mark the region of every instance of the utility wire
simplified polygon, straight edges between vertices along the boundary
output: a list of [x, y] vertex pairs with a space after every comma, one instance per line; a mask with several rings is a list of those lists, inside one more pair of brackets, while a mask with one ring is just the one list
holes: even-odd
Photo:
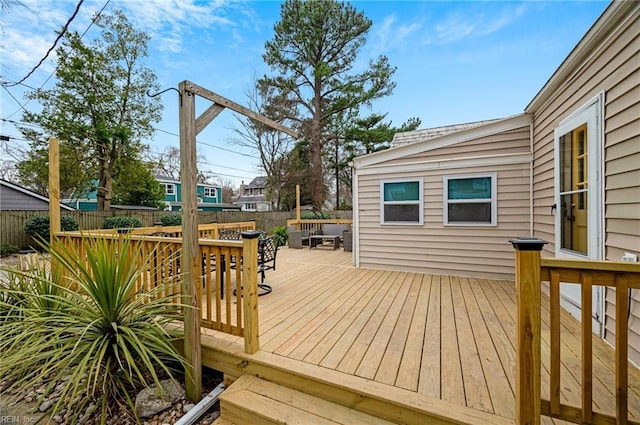
[[[102, 7], [91, 21], [85, 30], [80, 36], [80, 39], [82, 39], [100, 16], [109, 4], [111, 0], [107, 0]], [[20, 107], [20, 109], [18, 109], [6, 117], [4, 118], [10, 118], [20, 111], [21, 109], [26, 111], [25, 106], [30, 103], [32, 99], [28, 99], [23, 105], [13, 96], [12, 97]], [[58, 69], [57, 65], [52, 72], [47, 78], [40, 86], [38, 90], [42, 89], [53, 76], [54, 76]], [[2, 84], [3, 88], [6, 84]], [[82, 3], [83, 0], [79, 3]]]
[[30, 77], [44, 62], [48, 57], [51, 52], [56, 48], [57, 44], [65, 34], [67, 31], [69, 26], [74, 19], [77, 15], [84, 0], [80, 0], [77, 5], [72, 15], [63, 27], [61, 31], [58, 35], [53, 44], [48, 50], [45, 55], [31, 71], [27, 75], [17, 82], [4, 84], [8, 87], [13, 87], [22, 83]]
[[[239, 152], [229, 149], [218, 146], [205, 142], [198, 140], [196, 140], [197, 143], [203, 145], [211, 147], [236, 154], [251, 158], [258, 159], [259, 159], [257, 156]], [[180, 137], [180, 135], [176, 133], [171, 132], [157, 128], [155, 128], [155, 130], [163, 133], [177, 137]]]

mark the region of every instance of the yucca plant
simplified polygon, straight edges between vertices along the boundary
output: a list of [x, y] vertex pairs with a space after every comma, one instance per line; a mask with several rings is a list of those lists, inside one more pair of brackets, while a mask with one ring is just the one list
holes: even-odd
[[58, 401], [53, 407], [54, 413], [64, 410], [74, 413], [68, 420], [75, 423], [90, 401], [101, 407], [102, 423], [106, 420], [110, 407], [128, 405], [135, 418], [134, 401], [129, 395], [133, 389], [159, 383], [160, 376], [173, 374], [172, 366], [184, 367], [184, 361], [173, 345], [173, 340], [179, 336], [165, 325], [180, 317], [181, 305], [177, 303], [177, 279], [159, 283], [152, 290], [138, 290], [136, 284], [155, 254], [142, 251], [142, 245], [127, 238], [112, 240], [84, 237], [79, 248], [59, 242], [44, 246], [52, 259], [50, 268], [30, 271], [4, 270], [9, 277], [0, 300], [0, 350], [4, 359], [0, 364], [0, 376], [20, 388], [33, 382], [42, 381], [48, 384], [44, 397], [55, 390], [60, 392]]

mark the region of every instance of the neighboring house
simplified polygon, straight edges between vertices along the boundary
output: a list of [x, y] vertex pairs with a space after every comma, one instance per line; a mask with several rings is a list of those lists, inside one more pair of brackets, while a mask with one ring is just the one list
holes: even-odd
[[[0, 211], [17, 210], [36, 210], [49, 211], [49, 198], [45, 197], [17, 184], [1, 179], [0, 180]], [[74, 209], [61, 203], [60, 207], [64, 210], [72, 210]]]
[[[240, 210], [238, 206], [231, 204], [226, 204], [222, 203], [222, 188], [217, 186], [206, 184], [198, 183], [196, 189], [198, 201], [198, 211], [223, 211]], [[165, 202], [167, 206], [164, 210], [171, 211], [181, 211], [181, 205], [182, 186], [180, 181], [171, 177], [166, 176], [156, 175], [156, 179], [162, 184], [165, 190]]]
[[[640, 255], [640, 2], [612, 2], [526, 108], [523, 114], [499, 120], [465, 125], [450, 132], [422, 130], [397, 134], [391, 149], [354, 159], [354, 262], [361, 267], [402, 269], [444, 274], [514, 279], [514, 252], [508, 241], [512, 237], [532, 235], [547, 241], [543, 255], [570, 258], [619, 260]], [[594, 331], [615, 345], [615, 290], [599, 288], [594, 293]], [[630, 294], [629, 333], [629, 358], [639, 364], [640, 360], [640, 291], [632, 290]], [[563, 305], [574, 314], [580, 309], [580, 293], [574, 284], [562, 288]]]
[[[222, 188], [212, 185], [197, 183], [198, 211], [221, 211], [238, 210], [239, 207], [229, 204], [222, 204]], [[154, 177], [165, 188], [165, 211], [181, 211], [181, 198], [182, 190], [180, 181], [167, 176], [157, 175]], [[62, 200], [65, 204], [74, 206], [78, 209], [88, 211], [93, 211], [97, 210], [97, 192], [93, 191], [85, 196]], [[111, 205], [111, 209], [140, 209], [140, 207], [128, 206]]]
[[242, 207], [242, 211], [272, 211], [272, 204], [266, 199], [267, 181], [267, 177], [265, 176], [255, 177], [248, 185], [241, 184], [240, 189], [239, 198], [233, 203]]

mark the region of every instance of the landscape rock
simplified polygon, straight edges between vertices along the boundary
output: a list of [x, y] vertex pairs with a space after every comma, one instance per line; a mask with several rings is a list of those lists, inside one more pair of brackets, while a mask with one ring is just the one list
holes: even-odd
[[46, 400], [41, 403], [38, 409], [41, 412], [45, 412], [51, 408], [55, 402], [55, 400], [51, 399], [47, 400]]
[[144, 389], [136, 396], [135, 407], [137, 414], [142, 418], [148, 418], [171, 407], [177, 401], [182, 398], [185, 394], [184, 390], [178, 381], [174, 379], [160, 381], [161, 389], [157, 388], [155, 385]]
[[188, 403], [183, 406], [183, 412], [186, 413], [188, 412], [195, 407], [195, 404], [191, 403]]

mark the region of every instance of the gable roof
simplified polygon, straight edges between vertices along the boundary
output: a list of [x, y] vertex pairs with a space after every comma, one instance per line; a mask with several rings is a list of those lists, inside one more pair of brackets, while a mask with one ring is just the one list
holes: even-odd
[[384, 162], [412, 155], [417, 154], [479, 138], [511, 130], [532, 124], [532, 119], [530, 114], [521, 114], [501, 119], [489, 120], [470, 124], [478, 124], [469, 126], [462, 125], [455, 131], [447, 132], [443, 135], [438, 136], [434, 136], [430, 133], [423, 130], [417, 130], [409, 133], [418, 133], [413, 137], [414, 142], [409, 143], [378, 152], [354, 158], [353, 163], [355, 169], [375, 165]]
[[267, 177], [265, 176], [258, 176], [253, 179], [246, 187], [247, 188], [261, 188], [266, 187], [267, 183]]
[[[33, 198], [44, 202], [49, 203], [49, 198], [41, 195], [29, 189], [15, 183], [13, 183], [3, 179], [0, 179], [0, 186], [3, 186], [21, 193]], [[60, 208], [67, 210], [75, 210], [67, 205], [60, 203]]]
[[466, 123], [424, 129], [395, 133], [390, 147], [396, 147], [411, 143], [428, 140], [434, 138], [457, 132], [463, 130], [480, 126], [497, 120], [488, 120]]

